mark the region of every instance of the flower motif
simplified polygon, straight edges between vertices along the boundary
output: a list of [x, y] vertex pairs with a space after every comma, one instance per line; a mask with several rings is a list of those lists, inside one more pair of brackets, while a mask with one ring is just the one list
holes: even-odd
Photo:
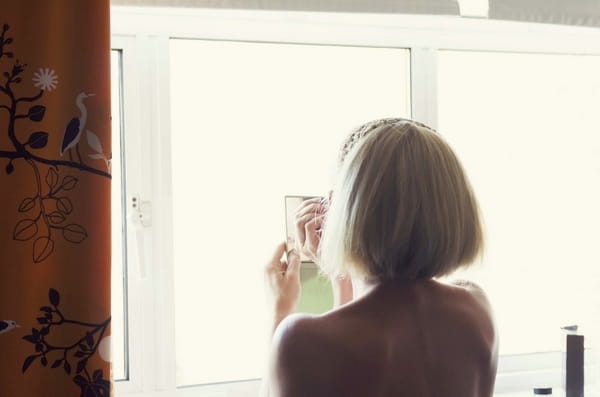
[[84, 376], [78, 375], [73, 378], [73, 381], [81, 388], [81, 392], [80, 397], [109, 397], [110, 393], [110, 382], [103, 378], [103, 374], [102, 370], [98, 369], [93, 374], [91, 378], [85, 378]]
[[35, 87], [39, 87], [43, 90], [51, 91], [57, 87], [58, 81], [58, 77], [54, 71], [47, 68], [40, 68], [39, 71], [34, 73], [33, 81]]

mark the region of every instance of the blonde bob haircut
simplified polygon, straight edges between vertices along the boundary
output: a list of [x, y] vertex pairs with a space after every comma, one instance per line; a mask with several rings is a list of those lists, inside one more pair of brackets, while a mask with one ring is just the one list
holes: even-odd
[[342, 147], [339, 172], [324, 227], [320, 250], [321, 269], [331, 277], [348, 274], [372, 281], [414, 280], [444, 276], [476, 259], [483, 247], [482, 229], [477, 202], [461, 165], [448, 144], [431, 128], [410, 120], [396, 118], [372, 121], [356, 129], [347, 139]]

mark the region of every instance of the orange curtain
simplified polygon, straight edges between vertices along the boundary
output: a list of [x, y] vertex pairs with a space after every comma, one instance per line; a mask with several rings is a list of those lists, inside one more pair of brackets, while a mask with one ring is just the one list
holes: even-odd
[[20, 0], [2, 2], [0, 17], [0, 361], [0, 396], [15, 397], [78, 396], [110, 396], [110, 158], [110, 45], [108, 0]]

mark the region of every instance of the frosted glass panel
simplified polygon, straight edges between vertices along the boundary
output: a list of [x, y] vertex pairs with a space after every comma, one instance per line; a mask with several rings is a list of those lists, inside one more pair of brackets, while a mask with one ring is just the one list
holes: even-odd
[[598, 345], [600, 309], [600, 113], [600, 57], [580, 56], [442, 51], [439, 55], [439, 128], [456, 150], [469, 174], [479, 199], [485, 220], [487, 247], [482, 264], [465, 273], [484, 285], [492, 301], [500, 330], [500, 354], [512, 354], [561, 350], [563, 341], [558, 327], [577, 323], [587, 337], [589, 346]]
[[409, 54], [407, 50], [321, 46], [266, 44], [191, 40], [171, 40], [171, 96], [176, 304], [177, 385], [187, 385], [262, 377], [266, 354], [267, 328], [262, 269], [277, 243], [285, 240], [284, 195], [322, 195], [329, 189], [340, 142], [354, 126], [374, 118], [410, 115]]

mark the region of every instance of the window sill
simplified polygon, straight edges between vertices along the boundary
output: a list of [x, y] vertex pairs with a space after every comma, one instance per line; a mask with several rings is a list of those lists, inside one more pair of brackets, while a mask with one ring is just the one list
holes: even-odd
[[[525, 392], [499, 393], [494, 394], [494, 397], [530, 397], [534, 396], [533, 391], [527, 391]], [[600, 389], [595, 386], [590, 386], [585, 388], [585, 393], [583, 394], [587, 397], [600, 397]], [[565, 397], [565, 393], [563, 389], [553, 388], [553, 393], [550, 397]]]

